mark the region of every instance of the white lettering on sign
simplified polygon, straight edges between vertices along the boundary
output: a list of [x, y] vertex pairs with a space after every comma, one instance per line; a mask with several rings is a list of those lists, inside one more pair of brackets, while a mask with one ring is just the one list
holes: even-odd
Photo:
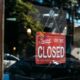
[[53, 42], [58, 43], [63, 43], [64, 41], [64, 39], [59, 39], [55, 38], [54, 40], [53, 38]]
[[51, 43], [51, 39], [44, 39], [46, 40], [42, 39], [41, 39], [39, 43], [42, 44], [50, 44]]
[[54, 46], [50, 47], [52, 46], [48, 46], [46, 49], [48, 50], [45, 50], [45, 47], [43, 46], [39, 46], [38, 49], [38, 57], [41, 58], [63, 58], [65, 56], [64, 53], [65, 51], [63, 46], [58, 46], [56, 47]]

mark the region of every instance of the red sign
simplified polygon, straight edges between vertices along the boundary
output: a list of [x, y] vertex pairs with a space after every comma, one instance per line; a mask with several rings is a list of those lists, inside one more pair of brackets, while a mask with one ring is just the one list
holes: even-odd
[[65, 53], [66, 49], [65, 51], [66, 47], [66, 42], [65, 35], [60, 34], [56, 34], [55, 32], [55, 34], [43, 32], [37, 32], [36, 37], [36, 59], [35, 57], [36, 64], [46, 64], [55, 63], [59, 63], [59, 64], [61, 63], [65, 63], [66, 57], [65, 55], [66, 51]]

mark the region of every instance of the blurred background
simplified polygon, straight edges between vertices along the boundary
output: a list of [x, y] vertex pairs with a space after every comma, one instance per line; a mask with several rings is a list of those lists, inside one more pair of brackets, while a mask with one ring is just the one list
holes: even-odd
[[[80, 1], [78, 0], [5, 0], [5, 11], [4, 28], [4, 61], [3, 59], [4, 67], [4, 73], [5, 75], [10, 72], [11, 73], [13, 73], [12, 69], [14, 68], [11, 66], [20, 66], [17, 64], [22, 63], [19, 61], [22, 61], [24, 59], [29, 59], [31, 62], [35, 55], [35, 42], [36, 32], [40, 31], [43, 32], [60, 33], [64, 34], [66, 37], [66, 56], [67, 58], [66, 63], [59, 66], [60, 65], [53, 67], [55, 68], [59, 67], [60, 69], [64, 67], [69, 68], [67, 71], [67, 75], [69, 71], [70, 72], [72, 72], [69, 74], [72, 74], [73, 68], [79, 69], [80, 65], [80, 29]], [[52, 74], [49, 74], [47, 79], [52, 80], [51, 78], [53, 77]], [[74, 74], [78, 74], [77, 70], [74, 70]], [[61, 80], [66, 80], [65, 78], [63, 79], [58, 79]], [[24, 62], [24, 60], [22, 64], [23, 66]], [[46, 74], [48, 72], [45, 72], [45, 76]], [[55, 79], [53, 80], [59, 80], [57, 79], [53, 78]], [[9, 73], [7, 76], [9, 77]], [[9, 79], [5, 79], [3, 80], [7, 80]], [[13, 70], [15, 71], [16, 68]], [[70, 78], [66, 79], [69, 80], [69, 79]], [[16, 79], [12, 79], [15, 80], [17, 80]], [[64, 73], [63, 71], [63, 73], [62, 76]], [[69, 77], [68, 74], [67, 76]], [[30, 79], [25, 79], [28, 80]], [[32, 65], [34, 65], [33, 63]], [[13, 72], [15, 73], [17, 72]], [[57, 75], [56, 73], [55, 75]], [[46, 78], [44, 79], [46, 80]], [[12, 80], [11, 78], [10, 80]], [[79, 80], [78, 78], [77, 80]], [[19, 77], [18, 79], [19, 80]]]

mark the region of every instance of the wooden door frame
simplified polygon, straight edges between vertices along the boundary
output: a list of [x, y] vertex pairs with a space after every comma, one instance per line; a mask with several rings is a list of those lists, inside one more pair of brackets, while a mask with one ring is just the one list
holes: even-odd
[[4, 26], [3, 22], [4, 18], [3, 20], [3, 0], [0, 0], [0, 80], [2, 80], [2, 71], [3, 73], [2, 64], [2, 52], [3, 54], [2, 50], [3, 51], [2, 49], [4, 40], [1, 38], [4, 37], [2, 33], [5, 31], [3, 31], [4, 27], [3, 24]]

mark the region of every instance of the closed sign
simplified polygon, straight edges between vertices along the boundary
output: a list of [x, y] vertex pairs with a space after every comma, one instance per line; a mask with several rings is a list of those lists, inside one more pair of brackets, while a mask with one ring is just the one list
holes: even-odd
[[35, 58], [36, 64], [48, 64], [58, 62], [56, 63], [62, 64], [60, 63], [65, 63], [66, 57], [65, 55], [66, 51], [65, 53], [66, 49], [65, 51], [66, 47], [66, 42], [65, 35], [59, 34], [58, 33], [56, 34], [57, 33], [54, 34], [46, 32], [37, 32], [36, 37], [36, 57]]

